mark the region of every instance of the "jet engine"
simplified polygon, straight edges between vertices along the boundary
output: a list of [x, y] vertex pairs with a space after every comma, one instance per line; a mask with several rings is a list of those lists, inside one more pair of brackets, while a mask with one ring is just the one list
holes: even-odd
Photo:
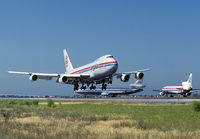
[[164, 92], [160, 92], [160, 95], [163, 96], [166, 94]]
[[139, 80], [143, 79], [144, 75], [144, 73], [138, 72], [135, 74], [135, 78], [137, 79], [141, 79]]
[[130, 78], [130, 75], [128, 74], [122, 74], [120, 79], [121, 79], [122, 82], [128, 82]]
[[191, 96], [191, 93], [186, 93], [186, 96]]
[[39, 78], [38, 77], [37, 75], [31, 75], [29, 78], [29, 80], [34, 81], [35, 81]]
[[59, 83], [63, 83], [67, 82], [67, 77], [63, 75], [64, 76], [60, 76], [58, 80]]
[[189, 82], [182, 82], [182, 85], [184, 90], [188, 90], [192, 89], [192, 84]]

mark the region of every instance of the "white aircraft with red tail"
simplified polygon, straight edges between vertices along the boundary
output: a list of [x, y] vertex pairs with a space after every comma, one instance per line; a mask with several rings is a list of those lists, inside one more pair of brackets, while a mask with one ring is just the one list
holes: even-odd
[[128, 82], [131, 74], [135, 74], [135, 78], [137, 79], [141, 79], [145, 76], [143, 72], [150, 70], [149, 69], [120, 73], [116, 73], [116, 72], [118, 68], [118, 64], [117, 62], [112, 55], [106, 55], [99, 58], [93, 62], [84, 66], [77, 68], [74, 69], [71, 62], [66, 50], [64, 48], [64, 57], [66, 69], [66, 71], [64, 74], [60, 74], [56, 73], [56, 74], [43, 73], [23, 72], [12, 71], [8, 71], [8, 73], [29, 75], [30, 77], [28, 78], [32, 81], [35, 81], [39, 79], [50, 80], [54, 79], [52, 78], [57, 78], [57, 82], [59, 83], [70, 84], [74, 85], [74, 90], [78, 90], [79, 88], [79, 84], [82, 84], [81, 89], [83, 90], [87, 89], [85, 85], [90, 86], [90, 89], [96, 89], [96, 86], [93, 84], [102, 84], [102, 90], [106, 90], [107, 86], [107, 84], [112, 84], [113, 76], [117, 76], [116, 77], [121, 79], [122, 82]]
[[186, 82], [182, 82], [182, 86], [166, 86], [161, 89], [163, 90], [154, 90], [152, 91], [160, 92], [160, 95], [165, 96], [163, 95], [168, 95], [172, 96], [172, 94], [179, 94], [184, 96], [185, 97], [192, 95], [190, 94], [194, 92], [199, 92], [200, 90], [200, 89], [193, 89], [192, 86], [192, 72], [189, 76], [188, 80]]

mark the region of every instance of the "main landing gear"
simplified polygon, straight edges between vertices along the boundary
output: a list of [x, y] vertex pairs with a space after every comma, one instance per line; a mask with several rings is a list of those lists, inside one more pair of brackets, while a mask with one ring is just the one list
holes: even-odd
[[[77, 83], [75, 84], [74, 85], [74, 91], [77, 91], [79, 88], [79, 84]], [[103, 87], [100, 89], [105, 90], [107, 89], [107, 84], [103, 83], [102, 86]], [[91, 90], [95, 90], [96, 88], [97, 87], [93, 84], [95, 83], [92, 83], [90, 89]], [[83, 83], [80, 89], [83, 90], [87, 89], [86, 88], [86, 87]]]
[[95, 90], [96, 88], [96, 86], [92, 86], [91, 85], [90, 90]]
[[75, 84], [74, 87], [74, 91], [77, 91], [79, 89], [79, 85], [77, 84]]
[[83, 90], [87, 89], [85, 88], [87, 87], [83, 85], [85, 84], [83, 84], [80, 89]]
[[107, 88], [107, 84], [103, 83], [102, 86], [102, 90], [106, 90]]
[[95, 90], [96, 89], [96, 85], [95, 87], [93, 81], [92, 84], [90, 88], [90, 90]]

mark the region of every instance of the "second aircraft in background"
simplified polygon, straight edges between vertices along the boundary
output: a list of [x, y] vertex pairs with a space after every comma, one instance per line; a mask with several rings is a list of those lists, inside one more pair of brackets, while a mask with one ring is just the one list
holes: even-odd
[[190, 94], [194, 92], [199, 92], [200, 90], [200, 89], [193, 89], [192, 86], [192, 72], [189, 76], [188, 80], [186, 82], [182, 82], [182, 86], [166, 86], [161, 89], [163, 90], [154, 90], [152, 91], [160, 92], [160, 95], [165, 96], [163, 95], [168, 95], [172, 96], [172, 94], [176, 94], [183, 95], [184, 97], [192, 95]]

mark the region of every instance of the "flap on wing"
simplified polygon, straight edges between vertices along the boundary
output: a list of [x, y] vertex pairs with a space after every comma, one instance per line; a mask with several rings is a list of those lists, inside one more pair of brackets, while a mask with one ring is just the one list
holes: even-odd
[[20, 74], [27, 75], [31, 75], [33, 73], [29, 72], [22, 72], [12, 71], [8, 71], [8, 73], [15, 74]]
[[[61, 75], [63, 75], [63, 74], [57, 74], [43, 73], [39, 73], [25, 72], [10, 71], [8, 71], [8, 73], [15, 74], [30, 75], [36, 75], [39, 77], [37, 78], [44, 79], [50, 79], [54, 77], [59, 77]], [[85, 79], [90, 77], [90, 75], [88, 74], [64, 74], [65, 77], [72, 78], [80, 78]]]
[[124, 72], [124, 74], [134, 74], [139, 72], [143, 72], [150, 71], [150, 69], [145, 69], [141, 70], [133, 71], [128, 72]]
[[114, 76], [119, 76], [123, 74], [135, 74], [139, 72], [143, 72], [150, 71], [150, 69], [145, 69], [141, 70], [133, 71], [120, 73], [115, 73]]
[[163, 92], [160, 90], [152, 90], [155, 92]]
[[200, 92], [200, 89], [192, 89], [190, 92], [192, 93], [193, 92]]
[[49, 79], [53, 77], [58, 77], [59, 75], [60, 74], [56, 74], [42, 73], [38, 73], [26, 72], [22, 72], [12, 71], [8, 71], [8, 73], [15, 74], [29, 75], [36, 75], [39, 77], [37, 78], [44, 79]]

